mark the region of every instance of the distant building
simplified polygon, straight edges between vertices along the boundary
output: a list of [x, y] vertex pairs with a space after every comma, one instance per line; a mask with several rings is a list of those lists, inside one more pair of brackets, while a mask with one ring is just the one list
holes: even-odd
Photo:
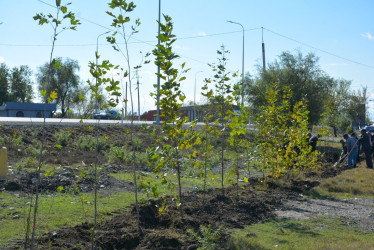
[[[182, 118], [183, 117], [188, 117], [188, 122], [190, 122], [196, 119], [197, 119], [199, 123], [204, 121], [204, 115], [208, 109], [212, 109], [217, 108], [213, 105], [209, 104], [207, 105], [197, 105], [196, 107], [192, 106], [185, 106], [181, 107], [179, 111]], [[142, 115], [141, 116], [141, 120], [148, 121], [156, 121], [157, 110], [148, 110], [150, 111], [146, 112]], [[232, 105], [232, 109], [235, 115], [240, 115], [240, 107], [236, 105]], [[160, 121], [161, 120], [165, 119], [162, 117], [160, 117]], [[161, 109], [160, 112], [160, 116], [162, 112], [162, 110]]]
[[44, 113], [46, 118], [51, 118], [53, 114], [56, 110], [56, 104], [33, 103], [31, 103], [9, 102], [5, 102], [7, 103], [3, 106], [0, 106], [0, 117], [31, 117], [35, 118], [39, 117], [43, 117]]

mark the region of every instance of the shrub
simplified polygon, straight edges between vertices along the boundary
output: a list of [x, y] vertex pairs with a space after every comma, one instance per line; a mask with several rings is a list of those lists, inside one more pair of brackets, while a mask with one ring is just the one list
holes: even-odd
[[100, 136], [97, 140], [97, 144], [96, 143], [96, 138], [90, 135], [86, 135], [88, 136], [80, 136], [74, 143], [76, 147], [82, 150], [90, 151], [94, 151], [96, 149], [96, 145], [97, 147], [97, 149], [99, 152], [109, 147], [109, 144], [105, 138], [101, 137]]
[[24, 169], [36, 169], [38, 165], [38, 162], [36, 158], [34, 157], [26, 157], [28, 158], [23, 158], [18, 162], [15, 165], [15, 169], [18, 171], [20, 171]]
[[0, 137], [0, 147], [5, 147], [9, 148], [9, 146], [12, 142], [12, 138], [6, 135], [2, 135], [4, 136]]
[[67, 132], [69, 131], [60, 130], [56, 132], [55, 131], [54, 137], [56, 140], [56, 144], [59, 145], [63, 146], [63, 147], [67, 146], [69, 142], [70, 142], [72, 137], [71, 138], [71, 133]]
[[187, 230], [187, 233], [193, 237], [200, 245], [199, 249], [203, 250], [216, 249], [218, 248], [218, 244], [217, 244], [220, 240], [222, 236], [221, 233], [223, 228], [223, 224], [215, 231], [213, 230], [211, 225], [205, 226], [200, 225], [200, 232], [196, 232], [191, 229]]
[[[37, 158], [38, 157], [40, 153], [39, 142], [35, 139], [33, 139], [32, 142], [33, 143], [29, 145], [25, 151], [25, 153], [31, 157]], [[42, 152], [43, 155], [48, 151], [44, 149]]]
[[[133, 162], [133, 152], [126, 147], [124, 146], [121, 147], [115, 146], [111, 147], [109, 151], [106, 155], [110, 164], [121, 164], [131, 165]], [[147, 160], [148, 154], [144, 152], [140, 153], [136, 153], [135, 158], [135, 160], [138, 165], [147, 165]]]

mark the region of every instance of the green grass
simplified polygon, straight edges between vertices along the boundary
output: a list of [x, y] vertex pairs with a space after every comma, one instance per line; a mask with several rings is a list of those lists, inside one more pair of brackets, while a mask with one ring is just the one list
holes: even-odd
[[[64, 226], [74, 226], [86, 222], [93, 222], [94, 212], [94, 199], [93, 194], [72, 195], [70, 194], [57, 194], [55, 195], [41, 195], [39, 201], [37, 224], [37, 234], [40, 235], [49, 231], [55, 230]], [[26, 225], [26, 219], [28, 215], [29, 206], [25, 204], [31, 200], [27, 197], [20, 197], [14, 193], [0, 192], [0, 201], [2, 205], [0, 212], [0, 248], [5, 247], [15, 240], [25, 238]], [[111, 216], [111, 212], [120, 209], [124, 209], [134, 202], [134, 194], [130, 192], [104, 192], [98, 194], [98, 221], [101, 221]], [[19, 215], [19, 219], [12, 219], [15, 214]], [[11, 206], [16, 209], [10, 210]], [[145, 197], [140, 195], [140, 199]]]
[[[322, 180], [321, 184], [313, 189], [310, 193], [313, 196], [326, 196], [339, 198], [360, 197], [370, 197], [374, 198], [373, 179], [374, 181], [374, 170], [368, 169], [364, 166], [360, 166], [360, 167], [352, 169], [347, 170], [335, 177]], [[364, 165], [366, 164], [362, 163]]]
[[332, 219], [328, 217], [321, 217], [307, 221], [299, 221], [287, 219], [278, 220], [276, 221], [248, 226], [243, 230], [233, 232], [232, 237], [228, 243], [229, 249], [373, 249], [374, 243], [374, 232], [366, 233], [361, 230], [343, 225], [345, 223], [340, 219]]

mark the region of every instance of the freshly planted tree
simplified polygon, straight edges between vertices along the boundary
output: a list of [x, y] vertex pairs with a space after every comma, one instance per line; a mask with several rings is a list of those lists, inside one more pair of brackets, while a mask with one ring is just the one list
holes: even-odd
[[[242, 156], [243, 151], [249, 146], [247, 138], [245, 136], [247, 132], [247, 120], [248, 114], [243, 106], [241, 106], [240, 113], [232, 117], [230, 122], [228, 126], [230, 130], [230, 136], [228, 140], [231, 147], [233, 147], [236, 154], [235, 157], [234, 164], [232, 167], [231, 172], [235, 174], [236, 178], [237, 195], [238, 197], [239, 185], [239, 175], [240, 177], [239, 171], [243, 157]], [[241, 95], [235, 95], [236, 92], [234, 92], [234, 97], [238, 98]], [[244, 178], [245, 182], [248, 182], [248, 178]]]
[[[114, 49], [120, 52], [123, 56], [125, 60], [125, 65], [126, 65], [122, 71], [124, 72], [123, 76], [129, 84], [129, 89], [131, 108], [131, 114], [134, 114], [134, 105], [132, 89], [132, 73], [131, 62], [129, 52], [129, 46], [128, 41], [135, 33], [139, 33], [137, 29], [140, 25], [140, 20], [136, 19], [133, 26], [131, 26], [131, 31], [127, 32], [126, 28], [131, 21], [129, 14], [135, 10], [136, 6], [133, 2], [120, 1], [116, 0], [113, 0], [109, 3], [109, 7], [113, 10], [118, 12], [118, 14], [108, 11], [106, 13], [113, 18], [111, 26], [117, 30], [109, 37], [107, 37], [107, 41], [111, 43]], [[136, 168], [137, 170], [136, 154], [136, 150], [134, 140], [134, 117], [135, 116], [131, 115], [130, 135], [130, 139], [132, 147], [132, 165], [134, 186], [135, 200], [137, 219], [137, 224], [139, 233], [141, 233], [140, 222], [139, 203], [138, 205], [137, 175]], [[116, 36], [119, 36], [124, 41], [125, 47], [123, 51], [116, 41]], [[125, 112], [125, 116], [127, 112], [127, 83], [126, 85], [126, 96], [123, 101], [126, 107]], [[141, 65], [137, 65], [132, 69], [137, 70], [141, 68]], [[123, 162], [126, 160], [120, 157], [119, 159]], [[144, 62], [148, 64], [148, 61]]]
[[176, 170], [178, 183], [178, 195], [175, 197], [177, 201], [177, 207], [183, 204], [182, 194], [181, 173], [181, 161], [182, 151], [189, 148], [193, 145], [194, 138], [189, 136], [190, 130], [182, 128], [188, 118], [181, 116], [180, 109], [185, 98], [184, 94], [181, 90], [181, 82], [187, 78], [182, 75], [188, 71], [183, 63], [180, 71], [174, 67], [173, 63], [179, 56], [172, 51], [172, 46], [176, 39], [173, 33], [173, 25], [171, 17], [164, 15], [165, 23], [159, 22], [161, 32], [157, 38], [161, 41], [152, 52], [156, 57], [155, 64], [160, 67], [160, 73], [156, 73], [164, 82], [161, 86], [159, 91], [156, 90], [152, 95], [157, 98], [159, 95], [160, 103], [160, 107], [162, 111], [161, 116], [162, 120], [161, 127], [163, 133], [159, 141], [162, 142], [162, 146], [156, 150], [155, 157], [158, 156], [158, 165], [155, 167], [156, 171], [166, 167]]
[[[96, 100], [96, 103], [100, 103], [105, 97], [101, 90], [103, 86], [107, 91], [107, 95], [112, 96], [120, 96], [119, 87], [119, 81], [117, 81], [112, 78], [106, 77], [106, 74], [110, 71], [114, 69], [118, 69], [119, 66], [116, 66], [110, 63], [109, 60], [105, 60], [98, 64], [95, 62], [89, 62], [90, 73], [94, 77], [95, 81], [88, 80], [87, 82], [92, 92], [91, 98]], [[100, 149], [99, 146], [99, 119], [96, 123], [95, 138], [96, 139], [95, 146], [95, 155], [96, 157], [94, 167], [94, 221], [92, 231], [92, 238], [91, 236], [92, 244], [92, 248], [95, 248], [95, 231], [97, 224], [97, 170], [99, 163], [98, 157]], [[117, 105], [116, 99], [108, 98], [108, 103], [101, 106], [106, 109], [108, 106], [113, 106], [113, 107]], [[96, 50], [95, 56], [98, 61], [99, 56]]]
[[290, 176], [298, 171], [319, 166], [319, 151], [312, 152], [308, 142], [307, 134], [308, 132], [308, 111], [306, 105], [301, 101], [291, 106], [292, 93], [290, 88], [284, 87], [283, 90], [284, 95], [280, 95], [280, 91], [277, 85], [273, 83], [273, 88], [266, 93], [267, 105], [263, 106], [257, 121], [259, 131], [259, 146], [260, 156], [257, 160], [261, 163], [263, 170], [268, 171], [272, 176], [277, 177], [284, 174]]
[[[52, 68], [59, 68], [59, 62], [53, 59], [53, 54], [55, 45], [58, 35], [62, 32], [66, 30], [76, 30], [77, 25], [81, 22], [75, 18], [75, 14], [67, 9], [67, 7], [70, 3], [66, 5], [61, 5], [61, 0], [56, 0], [56, 15], [54, 16], [51, 14], [46, 15], [42, 13], [37, 14], [32, 18], [37, 21], [38, 21], [39, 25], [50, 24], [53, 30], [52, 40], [52, 44], [49, 63], [49, 71], [47, 81], [49, 84], [52, 77]], [[32, 228], [32, 232], [31, 249], [34, 249], [35, 235], [36, 230], [37, 214], [39, 195], [40, 171], [42, 163], [44, 146], [46, 139], [45, 127], [46, 125], [45, 114], [44, 117], [43, 126], [38, 161], [38, 167], [36, 171], [37, 177], [36, 186], [36, 190], [34, 208]], [[57, 94], [54, 90], [47, 94], [46, 90], [41, 91], [45, 105], [53, 100], [57, 98]], [[60, 27], [64, 21], [70, 22], [65, 26]], [[28, 243], [28, 235], [26, 235], [25, 247]]]
[[[226, 147], [227, 129], [234, 115], [233, 108], [234, 97], [233, 94], [233, 89], [230, 84], [231, 76], [235, 77], [237, 74], [232, 74], [226, 70], [227, 58], [226, 56], [228, 52], [222, 45], [221, 50], [217, 50], [218, 57], [218, 64], [212, 64], [208, 65], [212, 68], [214, 75], [212, 79], [205, 79], [205, 81], [208, 85], [204, 89], [210, 89], [206, 94], [206, 96], [209, 100], [211, 105], [216, 107], [216, 116], [214, 117], [214, 121], [215, 125], [219, 127], [218, 134], [220, 138], [220, 151], [221, 173], [221, 182], [222, 192], [224, 195], [224, 172], [225, 174], [224, 165], [224, 154]], [[209, 88], [209, 84], [214, 84], [213, 88]]]

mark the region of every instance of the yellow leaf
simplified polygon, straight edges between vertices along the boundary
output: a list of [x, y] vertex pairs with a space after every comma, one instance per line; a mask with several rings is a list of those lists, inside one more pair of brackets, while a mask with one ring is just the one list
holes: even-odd
[[57, 97], [57, 92], [56, 91], [52, 91], [50, 94], [50, 98], [53, 99], [57, 99], [58, 95]]
[[249, 181], [247, 177], [244, 177], [244, 182], [248, 183]]

